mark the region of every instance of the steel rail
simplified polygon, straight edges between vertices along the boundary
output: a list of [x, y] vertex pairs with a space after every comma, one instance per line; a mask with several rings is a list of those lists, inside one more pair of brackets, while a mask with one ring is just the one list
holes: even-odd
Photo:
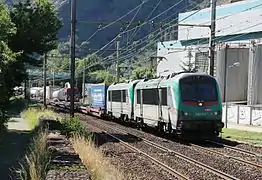
[[217, 151], [208, 149], [204, 147], [194, 144], [190, 144], [191, 146], [196, 147], [203, 150], [204, 151], [210, 152], [211, 153], [218, 154], [218, 155], [226, 157], [240, 162], [250, 165], [254, 166], [258, 168], [261, 168], [262, 170], [262, 165], [254, 163], [250, 161], [245, 160], [240, 158], [228, 155]]
[[106, 127], [105, 125], [101, 125], [105, 127], [106, 128], [110, 128], [112, 130], [117, 130], [123, 133], [131, 135], [138, 138], [142, 140], [149, 145], [150, 145], [156, 148], [173, 153], [179, 158], [180, 158], [190, 163], [194, 164], [199, 167], [204, 169], [214, 174], [215, 174], [220, 177], [227, 180], [241, 180], [233, 176], [216, 169], [198, 161], [184, 155], [180, 153], [176, 152], [175, 151], [158, 144], [155, 143], [144, 138], [142, 138], [136, 135], [131, 134], [123, 130], [112, 126], [107, 124]]
[[[145, 156], [154, 162], [155, 162], [155, 164], [159, 166], [165, 170], [167, 172], [173, 175], [178, 178], [186, 180], [189, 180], [189, 177], [186, 176], [177, 171], [161, 162], [153, 157], [144, 152], [133, 146], [129, 144], [117, 137], [106, 131], [101, 129], [96, 126], [95, 125], [95, 129], [96, 129], [107, 135], [123, 144], [124, 145], [128, 148], [133, 151], [137, 151], [138, 153], [143, 155]], [[91, 126], [93, 126], [92, 124]]]
[[134, 150], [147, 157], [158, 165], [166, 171], [175, 176], [182, 179], [188, 180], [190, 179], [186, 176], [180, 173], [172, 168], [168, 166], [151, 156], [144, 152], [129, 144], [120, 139], [113, 135], [105, 131], [103, 131], [104, 133], [113, 138], [117, 140], [121, 143], [125, 145], [127, 147], [132, 150]]
[[243, 153], [249, 155], [260, 157], [262, 157], [262, 154], [257, 153], [246, 150], [240, 148], [234, 147], [228, 145], [213, 141], [209, 140], [205, 140], [208, 142], [222, 146], [235, 151]]

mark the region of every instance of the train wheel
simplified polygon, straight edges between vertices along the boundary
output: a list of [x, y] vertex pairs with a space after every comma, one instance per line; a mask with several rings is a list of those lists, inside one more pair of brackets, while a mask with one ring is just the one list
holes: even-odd
[[167, 125], [167, 132], [171, 134], [172, 132], [172, 125], [170, 120], [169, 123]]
[[161, 122], [158, 122], [158, 124], [157, 128], [158, 132], [162, 133], [165, 132], [165, 123]]
[[136, 120], [137, 128], [138, 130], [143, 131], [143, 125], [144, 127], [143, 119], [141, 118], [137, 118]]

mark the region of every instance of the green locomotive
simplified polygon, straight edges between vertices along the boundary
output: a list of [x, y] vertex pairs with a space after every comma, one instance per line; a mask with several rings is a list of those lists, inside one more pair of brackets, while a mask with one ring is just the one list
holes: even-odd
[[[126, 121], [127, 119], [146, 126], [157, 128], [162, 131], [176, 134], [181, 137], [202, 139], [203, 138], [209, 138], [218, 136], [224, 125], [222, 121], [222, 103], [219, 88], [216, 80], [214, 77], [201, 73], [181, 73], [169, 75], [167, 78], [136, 80], [129, 83], [121, 83], [118, 89], [118, 84], [111, 85], [108, 89], [107, 109], [107, 113], [118, 118], [122, 118]], [[111, 93], [115, 96], [110, 97]], [[119, 95], [116, 94], [118, 91]]]

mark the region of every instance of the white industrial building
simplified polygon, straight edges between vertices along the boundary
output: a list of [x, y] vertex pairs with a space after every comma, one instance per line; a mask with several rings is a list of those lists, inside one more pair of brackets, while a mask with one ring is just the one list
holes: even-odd
[[[262, 94], [258, 92], [262, 89], [262, 79], [260, 71], [262, 71], [262, 45], [260, 45], [262, 34], [262, 0], [247, 0], [239, 2], [217, 6], [216, 19], [216, 36], [215, 75], [218, 80], [223, 100], [236, 103], [240, 102], [248, 105], [232, 106], [227, 118], [228, 120], [240, 122], [246, 124], [254, 124], [252, 119], [256, 119], [256, 125], [262, 125], [262, 111], [260, 114], [260, 104], [262, 104]], [[208, 73], [209, 66], [208, 51], [208, 42], [211, 30], [207, 27], [183, 26], [183, 24], [210, 25], [210, 8], [206, 8], [199, 11], [200, 12], [193, 11], [179, 14], [179, 23], [178, 34], [178, 40], [173, 41], [158, 42], [157, 56], [162, 56], [166, 58], [159, 62], [158, 61], [157, 76], [164, 76], [173, 72], [178, 72], [182, 71], [181, 65], [185, 62], [191, 61], [196, 67], [198, 71]], [[241, 118], [244, 112], [245, 118]]]

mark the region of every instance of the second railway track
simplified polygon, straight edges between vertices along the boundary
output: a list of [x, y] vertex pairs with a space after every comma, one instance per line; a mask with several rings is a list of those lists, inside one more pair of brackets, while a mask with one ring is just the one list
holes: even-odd
[[[239, 148], [233, 150], [237, 152], [236, 153], [226, 152], [222, 152], [226, 150], [224, 149], [218, 148], [208, 147], [204, 147], [197, 144], [192, 144], [191, 142], [190, 146], [200, 149], [207, 152], [221, 156], [223, 156], [230, 159], [243, 163], [249, 165], [254, 166], [254, 167], [262, 169], [262, 166], [261, 161], [262, 163], [261, 155], [260, 157], [257, 153], [256, 156], [253, 152], [243, 151]], [[237, 154], [238, 156], [234, 155]], [[233, 146], [232, 148], [234, 148]], [[230, 147], [229, 149], [231, 149]], [[237, 150], [238, 149], [240, 150]]]
[[[161, 138], [132, 128], [126, 126], [122, 126], [114, 122], [101, 120], [91, 116], [87, 116], [82, 114], [77, 114], [83, 119], [92, 119], [92, 122], [102, 125], [103, 123], [105, 127], [110, 128], [107, 126], [112, 126], [115, 132], [117, 127], [121, 127], [120, 128], [125, 130], [131, 134], [138, 134], [137, 138], [138, 137], [144, 137], [148, 140], [156, 142], [157, 140], [157, 145], [164, 144], [166, 149], [162, 149], [170, 153], [167, 149], [175, 152], [177, 151], [181, 153], [185, 156], [203, 164], [214, 169], [218, 173], [211, 173], [203, 168], [206, 171], [215, 176], [207, 178], [206, 173], [198, 172], [193, 172], [196, 168], [197, 164], [191, 163], [196, 167], [192, 168], [192, 165], [186, 169], [188, 170], [181, 173], [187, 175], [189, 174], [189, 178], [196, 179], [246, 179], [244, 180], [262, 179], [262, 174], [261, 169], [259, 170], [257, 169], [261, 167], [253, 168], [249, 167], [242, 164], [248, 164], [242, 161], [242, 163], [238, 163], [231, 160], [233, 159], [221, 154], [221, 158], [214, 155], [211, 156], [209, 152], [204, 155], [204, 152], [200, 149], [197, 150], [197, 154], [193, 147], [189, 152], [190, 146], [181, 144], [167, 140]], [[176, 161], [180, 161], [179, 156], [173, 154], [173, 158], [176, 160], [168, 164], [170, 167], [179, 166]], [[257, 166], [254, 164], [248, 163], [250, 166]], [[197, 173], [196, 177], [193, 176]], [[220, 176], [216, 175], [220, 173]], [[158, 150], [161, 149], [159, 146]], [[200, 167], [197, 168], [200, 169]], [[224, 172], [225, 176], [223, 174]], [[170, 155], [165, 155], [168, 156]], [[185, 161], [187, 160], [182, 160]]]
[[[166, 171], [171, 171], [170, 174], [173, 170], [173, 175], [176, 171], [177, 174], [177, 171], [173, 169], [173, 168], [166, 165], [161, 161], [151, 156], [135, 147], [115, 136], [110, 133], [116, 132], [114, 133], [121, 133], [127, 135], [133, 136], [139, 139], [149, 146], [156, 148], [168, 153], [172, 154], [172, 156], [187, 162], [210, 173], [214, 175], [212, 179], [223, 179], [232, 180], [236, 180], [240, 179], [233, 176], [223, 172], [204, 164], [184, 155], [180, 153], [174, 151], [170, 149], [163, 146], [159, 145], [144, 138], [136, 136], [118, 128], [110, 126], [111, 125], [103, 125], [99, 124], [100, 128], [107, 129], [107, 131], [103, 131], [106, 133], [110, 136], [120, 141], [127, 146], [141, 152], [142, 153], [150, 159], [155, 162], [165, 167]], [[178, 172], [179, 174], [177, 176], [183, 179], [193, 179], [193, 177], [188, 177]], [[111, 131], [113, 132], [108, 132], [108, 130]], [[97, 126], [97, 125], [98, 124], [94, 125]], [[204, 179], [206, 178], [201, 178]]]

